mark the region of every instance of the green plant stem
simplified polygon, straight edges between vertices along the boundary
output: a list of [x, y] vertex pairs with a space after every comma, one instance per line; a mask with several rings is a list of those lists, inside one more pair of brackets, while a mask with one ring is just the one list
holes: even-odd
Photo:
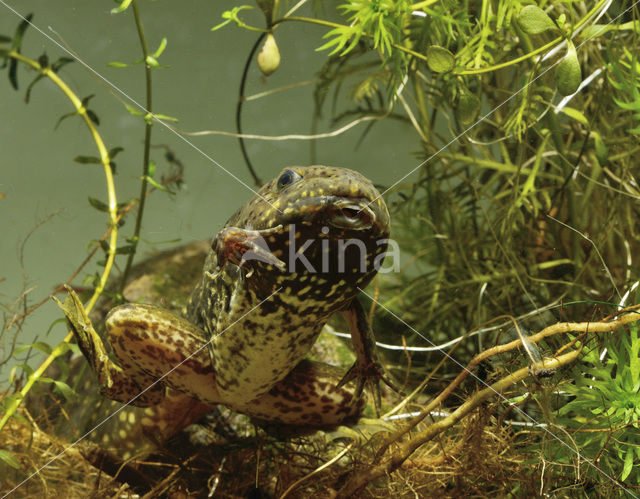
[[419, 2], [410, 6], [409, 9], [413, 11], [418, 10], [420, 10], [436, 3], [437, 3], [438, 0], [425, 0], [421, 2]]
[[250, 159], [242, 133], [242, 111], [245, 100], [245, 91], [247, 78], [254, 55], [263, 39], [265, 38], [267, 33], [262, 33], [258, 37], [249, 53], [243, 69], [239, 90], [238, 102], [236, 108], [236, 131], [238, 135], [238, 139], [242, 154], [246, 164], [256, 186], [261, 187], [263, 183], [257, 174]]
[[[128, 278], [138, 246], [146, 199], [148, 184], [147, 180], [149, 172], [152, 120], [146, 120], [145, 125], [145, 132], [143, 158], [142, 178], [140, 188], [139, 203], [133, 235], [131, 238], [131, 251], [129, 252], [125, 268], [120, 285], [120, 293], [122, 293], [127, 282]], [[132, 5], [135, 22], [143, 54], [145, 73], [146, 95], [146, 111], [150, 116], [152, 112], [152, 67], [146, 62], [150, 54], [142, 23], [138, 4], [138, 0], [133, 0]]]
[[[22, 55], [14, 50], [6, 52], [8, 56], [29, 66], [38, 71], [56, 84], [74, 106], [78, 115], [82, 117], [97, 147], [106, 180], [108, 199], [109, 221], [111, 228], [105, 266], [92, 296], [86, 306], [87, 313], [91, 310], [104, 290], [109, 275], [113, 266], [117, 245], [117, 201], [113, 173], [111, 169], [109, 153], [99, 133], [83, 105], [81, 100], [55, 72], [49, 68], [44, 68], [36, 61]], [[69, 332], [63, 340], [53, 350], [42, 363], [28, 378], [20, 392], [16, 403], [10, 404], [0, 420], [0, 431], [3, 428], [33, 386], [55, 359], [67, 350], [64, 344], [68, 343], [73, 338], [73, 333]]]
[[[555, 147], [559, 153], [564, 168], [564, 172], [566, 180], [563, 184], [565, 187], [573, 175], [574, 167], [568, 161], [566, 148], [561, 133], [556, 113], [550, 111], [546, 117], [546, 121], [550, 130]], [[575, 190], [569, 186], [565, 190], [568, 200], [568, 224], [573, 227], [579, 227], [583, 226], [579, 223], [575, 195]], [[573, 268], [578, 269], [582, 267], [581, 256], [581, 242], [579, 233], [575, 231], [571, 231], [570, 235], [571, 239], [571, 254], [573, 262]], [[574, 286], [573, 293], [579, 293], [577, 286]], [[572, 297], [576, 299], [580, 296], [576, 294]], [[576, 269], [573, 274], [577, 273]]]

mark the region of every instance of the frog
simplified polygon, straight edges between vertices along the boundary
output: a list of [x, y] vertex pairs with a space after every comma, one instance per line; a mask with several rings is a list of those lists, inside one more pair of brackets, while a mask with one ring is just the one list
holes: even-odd
[[[122, 403], [156, 408], [155, 421], [146, 421], [165, 437], [192, 422], [219, 404], [259, 421], [313, 428], [332, 427], [358, 418], [363, 411], [365, 386], [373, 393], [376, 410], [380, 405], [380, 381], [397, 390], [378, 358], [369, 317], [357, 297], [376, 275], [385, 256], [390, 230], [390, 215], [382, 196], [366, 177], [351, 169], [316, 165], [286, 167], [235, 212], [213, 239], [203, 271], [181, 315], [150, 304], [126, 303], [111, 309], [105, 320], [107, 348], [84, 312], [78, 297], [71, 290], [63, 309], [82, 353], [98, 376], [102, 396]], [[305, 358], [326, 323], [335, 314], [342, 314], [349, 327], [357, 360], [345, 373], [338, 367]]]

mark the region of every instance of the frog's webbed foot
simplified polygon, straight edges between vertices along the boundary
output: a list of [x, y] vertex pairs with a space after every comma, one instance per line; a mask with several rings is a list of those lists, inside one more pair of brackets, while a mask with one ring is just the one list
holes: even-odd
[[394, 391], [401, 393], [400, 388], [396, 385], [385, 371], [378, 358], [375, 346], [375, 340], [366, 314], [360, 303], [355, 298], [348, 308], [342, 312], [350, 328], [352, 340], [357, 356], [357, 360], [344, 376], [338, 385], [340, 387], [351, 381], [356, 380], [355, 399], [361, 396], [365, 386], [372, 391], [376, 413], [380, 414], [381, 403], [380, 380]]
[[397, 393], [401, 393], [400, 388], [395, 384], [377, 359], [372, 359], [368, 362], [361, 362], [359, 358], [346, 373], [336, 387], [339, 388], [354, 380], [356, 381], [356, 387], [352, 404], [361, 397], [365, 387], [372, 393], [374, 400], [374, 406], [376, 411], [376, 415], [379, 417], [381, 409], [381, 399], [380, 380]]
[[130, 402], [135, 398], [133, 404], [137, 406], [147, 406], [157, 404], [164, 396], [164, 385], [159, 384], [151, 389], [141, 392], [140, 388], [134, 381], [124, 373], [123, 369], [114, 363], [108, 355], [102, 340], [95, 330], [80, 299], [70, 286], [65, 286], [68, 295], [64, 303], [60, 302], [57, 298], [52, 297], [56, 302], [63, 312], [72, 331], [80, 349], [98, 377], [100, 386], [100, 393], [105, 397], [125, 403]]
[[223, 268], [226, 262], [229, 261], [241, 267], [244, 263], [252, 261], [258, 261], [273, 265], [281, 271], [285, 270], [286, 264], [273, 254], [268, 247], [267, 241], [271, 235], [277, 234], [283, 230], [283, 226], [280, 225], [274, 228], [262, 230], [252, 230], [233, 227], [228, 227], [221, 230], [216, 236], [212, 244], [212, 249], [215, 251], [218, 258], [218, 268]]
[[110, 360], [101, 339], [95, 330], [80, 299], [72, 288], [66, 285], [64, 286], [68, 293], [65, 303], [60, 302], [56, 297], [52, 297], [63, 312], [72, 331], [80, 349], [85, 357], [98, 375], [101, 385], [112, 386], [113, 382], [111, 378]]

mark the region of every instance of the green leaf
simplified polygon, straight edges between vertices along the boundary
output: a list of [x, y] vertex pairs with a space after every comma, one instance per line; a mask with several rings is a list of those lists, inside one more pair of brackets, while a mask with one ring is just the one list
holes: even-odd
[[[352, 26], [348, 27], [344, 27], [334, 28], [324, 35], [323, 38], [333, 38], [323, 45], [317, 48], [316, 51], [320, 51], [328, 49], [335, 45], [335, 47], [328, 55], [332, 55], [342, 50], [343, 48], [350, 39], [354, 38], [354, 42], [349, 46], [353, 46], [359, 40], [360, 36], [356, 28]], [[348, 50], [348, 48], [341, 53], [344, 55]]]
[[561, 111], [564, 114], [584, 125], [588, 127], [588, 121], [586, 117], [585, 117], [583, 113], [573, 108], [567, 107], [563, 107]]
[[231, 22], [231, 19], [226, 19], [226, 20], [211, 28], [211, 31], [215, 31], [223, 27]]
[[91, 94], [87, 96], [83, 98], [82, 98], [81, 102], [83, 107], [87, 107], [92, 98], [96, 95], [95, 94]]
[[[13, 383], [18, 377], [17, 373], [20, 368], [27, 376], [31, 376], [33, 372], [33, 368], [27, 364], [23, 363], [19, 364], [13, 366], [10, 371], [8, 379], [10, 383]], [[14, 350], [14, 355], [18, 353], [16, 350]]]
[[529, 175], [523, 185], [522, 190], [521, 196], [519, 200], [519, 204], [530, 192], [535, 192], [535, 181], [542, 162], [543, 157], [543, 153], [546, 149], [546, 144], [551, 135], [548, 132], [543, 138], [542, 145], [538, 148], [535, 160], [532, 167]]
[[48, 355], [51, 353], [52, 349], [50, 345], [44, 342], [37, 341], [31, 344], [25, 345], [21, 345], [14, 350], [15, 355], [31, 349], [35, 349], [39, 350]]
[[135, 251], [135, 246], [131, 245], [127, 245], [116, 248], [116, 254], [127, 254], [125, 255], [133, 254]]
[[620, 479], [623, 481], [627, 478], [632, 470], [633, 464], [633, 459], [634, 453], [633, 446], [627, 449], [625, 457], [623, 468]]
[[38, 59], [38, 64], [43, 68], [48, 68], [49, 66], [49, 61], [48, 56], [44, 52]]
[[74, 158], [74, 161], [81, 164], [101, 164], [102, 162], [100, 158], [92, 156], [79, 155]]
[[97, 199], [92, 197], [88, 197], [89, 202], [91, 206], [92, 206], [99, 211], [107, 213], [109, 213], [109, 206], [105, 203]]
[[65, 65], [70, 63], [75, 62], [75, 59], [68, 57], [61, 57], [51, 65], [51, 69], [56, 73]]
[[170, 121], [174, 122], [178, 122], [179, 121], [177, 118], [170, 116], [162, 114], [153, 114], [153, 118], [154, 117], [158, 119]]
[[[33, 18], [33, 14], [28, 14], [25, 18], [18, 26], [12, 40], [12, 49], [19, 53], [20, 51], [22, 40], [26, 31], [30, 24], [31, 19]], [[15, 58], [11, 58], [9, 64], [9, 69], [8, 74], [9, 80], [14, 89], [18, 90], [17, 73], [17, 61]]]
[[549, 30], [557, 30], [557, 27], [551, 18], [539, 7], [535, 5], [527, 5], [521, 9], [516, 20], [524, 32], [528, 34], [539, 34]]
[[99, 125], [100, 123], [100, 121], [97, 115], [92, 110], [88, 109], [86, 109], [86, 113], [89, 118], [95, 125]]
[[7, 43], [11, 41], [12, 40], [11, 37], [5, 35], [1, 35], [0, 33], [0, 43]]
[[112, 9], [110, 10], [111, 14], [115, 14], [120, 13], [124, 11], [129, 7], [132, 2], [132, 0], [122, 0], [122, 1], [119, 6]]
[[157, 166], [155, 161], [151, 160], [150, 159], [148, 166], [148, 175], [149, 177], [153, 177], [155, 176], [156, 168]]
[[17, 28], [12, 41], [12, 49], [19, 52], [21, 47], [22, 40], [27, 28], [28, 28], [33, 17], [33, 14], [28, 14], [25, 19], [21, 21]]
[[[64, 323], [64, 319], [57, 319], [53, 321], [52, 322], [49, 326], [45, 334], [45, 336], [49, 336], [50, 333], [56, 325], [60, 323]], [[56, 349], [54, 347], [54, 354]], [[62, 342], [65, 344], [68, 344], [64, 342]]]
[[250, 10], [254, 7], [247, 5], [243, 5], [232, 8], [232, 10], [223, 12], [221, 17], [226, 20], [210, 29], [214, 31], [222, 27], [233, 20], [236, 24], [236, 25], [242, 28], [259, 31], [263, 31], [264, 30], [259, 30], [248, 25], [239, 19], [238, 13], [243, 10]]
[[615, 101], [616, 105], [620, 107], [621, 109], [633, 111], [640, 111], [640, 98], [636, 101], [628, 102], [623, 101], [614, 97], [613, 100]]
[[166, 37], [162, 39], [160, 44], [156, 51], [152, 55], [154, 59], [157, 59], [164, 51], [167, 45], [167, 39]]
[[72, 389], [67, 383], [57, 380], [53, 380], [56, 390], [60, 392], [67, 401], [73, 401], [79, 397], [79, 394]]
[[473, 94], [464, 90], [459, 97], [456, 112], [458, 118], [463, 125], [468, 125], [474, 121], [480, 109], [480, 100]]
[[31, 92], [36, 83], [46, 77], [42, 74], [38, 74], [34, 79], [29, 85], [27, 88], [25, 95], [25, 103], [29, 103], [31, 94]]
[[557, 67], [555, 76], [557, 89], [561, 95], [566, 96], [571, 95], [576, 92], [582, 80], [581, 70], [575, 47], [571, 40], [567, 40], [567, 53]]
[[56, 130], [62, 122], [63, 121], [68, 118], [77, 115], [77, 112], [74, 111], [66, 114], [60, 117], [56, 123], [55, 127], [54, 125], [54, 130]]
[[116, 61], [111, 61], [113, 62], [108, 62], [107, 65], [109, 67], [119, 68], [123, 68], [131, 66], [132, 64]]
[[451, 71], [454, 67], [455, 63], [455, 57], [450, 51], [445, 48], [440, 46], [432, 45], [426, 50], [427, 64], [431, 71], [438, 73], [443, 73]]
[[114, 157], [125, 149], [123, 147], [117, 146], [108, 151], [109, 158], [111, 159], [116, 158]]
[[172, 191], [167, 188], [163, 185], [158, 182], [151, 177], [147, 175], [147, 176], [143, 177], [149, 184], [158, 189], [173, 195], [176, 193]]
[[600, 36], [610, 31], [617, 30], [619, 26], [613, 25], [592, 24], [586, 27], [581, 31], [580, 36], [584, 39], [589, 39]]
[[145, 114], [144, 113], [133, 107], [127, 104], [124, 104], [128, 112], [134, 116], [142, 116]]
[[20, 469], [20, 463], [13, 453], [9, 451], [4, 449], [0, 449], [0, 460], [4, 461], [8, 465], [15, 469]]
[[23, 396], [19, 392], [5, 397], [1, 402], [4, 409], [6, 413], [14, 412], [22, 400]]
[[608, 161], [608, 149], [604, 141], [599, 133], [595, 132], [591, 132], [594, 138], [594, 143], [596, 152], [596, 156], [598, 160], [601, 164], [606, 164]]

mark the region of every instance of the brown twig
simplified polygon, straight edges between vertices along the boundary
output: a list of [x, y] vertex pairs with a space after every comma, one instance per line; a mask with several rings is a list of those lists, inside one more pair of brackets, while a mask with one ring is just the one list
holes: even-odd
[[[562, 355], [557, 354], [552, 358], [547, 358], [523, 368], [503, 378], [497, 382], [478, 392], [447, 417], [434, 423], [424, 430], [405, 442], [399, 443], [399, 447], [389, 459], [363, 471], [353, 472], [338, 493], [339, 497], [350, 497], [371, 481], [395, 470], [419, 447], [446, 429], [452, 426], [489, 398], [501, 394], [504, 390], [540, 369], [554, 369], [573, 362], [577, 357], [582, 349], [576, 349]], [[488, 358], [522, 346], [522, 340], [519, 339], [487, 349], [476, 356], [441, 393], [428, 404], [421, 413], [411, 423], [388, 437], [380, 446], [374, 462], [379, 462], [392, 444], [400, 441], [415, 425], [415, 421], [421, 421], [448, 397], [472, 371], [475, 366]], [[610, 332], [632, 322], [640, 320], [640, 313], [636, 312], [640, 305], [635, 305], [619, 311], [615, 316], [610, 316], [599, 322], [568, 323], [558, 323], [547, 327], [526, 339], [531, 343], [536, 343], [549, 336], [570, 332], [581, 333], [595, 333]], [[565, 345], [561, 350], [567, 349]]]

